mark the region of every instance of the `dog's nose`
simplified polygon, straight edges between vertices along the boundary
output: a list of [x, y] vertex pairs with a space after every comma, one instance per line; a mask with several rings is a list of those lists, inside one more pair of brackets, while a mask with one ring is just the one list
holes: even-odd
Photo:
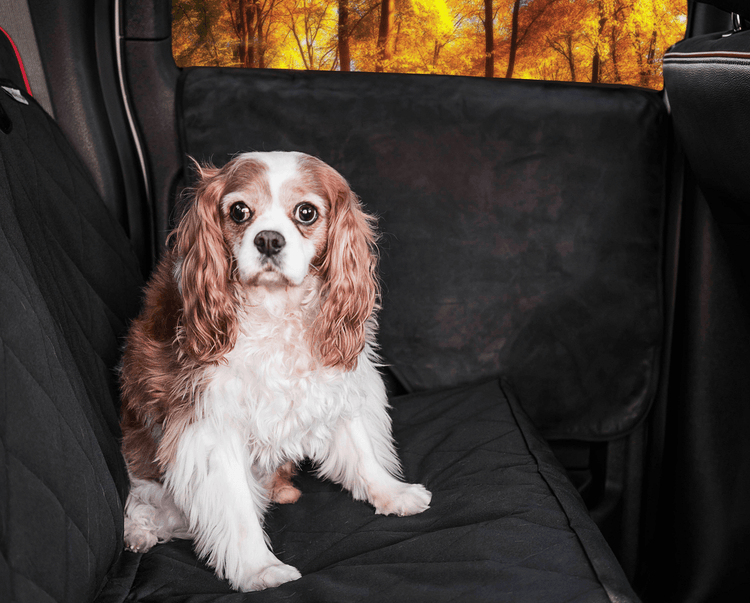
[[269, 257], [275, 255], [281, 251], [285, 245], [285, 239], [282, 234], [275, 231], [261, 231], [256, 236], [253, 242], [260, 253]]

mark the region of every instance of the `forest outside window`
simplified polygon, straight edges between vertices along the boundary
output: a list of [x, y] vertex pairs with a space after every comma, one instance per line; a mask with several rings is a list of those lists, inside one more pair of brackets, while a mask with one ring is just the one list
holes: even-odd
[[211, 66], [441, 74], [601, 83], [617, 83], [662, 89], [662, 57], [668, 47], [682, 38], [685, 33], [687, 0], [173, 0], [173, 53], [178, 66]]

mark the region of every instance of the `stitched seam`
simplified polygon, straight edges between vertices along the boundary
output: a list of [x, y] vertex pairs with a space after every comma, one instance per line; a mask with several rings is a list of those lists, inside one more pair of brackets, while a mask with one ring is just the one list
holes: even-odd
[[[97, 349], [92, 340], [87, 334], [87, 330], [79, 319], [78, 315], [72, 302], [67, 295], [63, 295], [56, 278], [50, 279], [55, 291], [62, 300], [64, 305], [68, 310], [67, 314], [69, 315], [73, 323], [77, 326], [77, 330], [83, 341], [87, 342], [92, 354], [99, 359], [106, 368], [106, 364]], [[79, 270], [78, 266], [70, 255], [60, 246], [58, 241], [58, 248], [69, 260], [88, 287], [87, 291], [91, 294], [94, 300], [101, 302], [100, 309], [108, 309], [111, 314], [115, 315], [114, 311], [98, 296], [88, 280]], [[48, 301], [38, 285], [38, 280], [32, 276], [32, 281], [45, 304], [48, 305]], [[31, 266], [24, 265], [25, 271], [37, 273], [39, 267], [31, 260]], [[61, 326], [59, 322], [48, 308], [48, 312], [53, 324]], [[16, 246], [11, 245], [8, 240], [10, 247], [14, 249], [18, 255], [22, 255]], [[19, 228], [24, 241], [28, 246], [23, 229]], [[26, 297], [30, 305], [33, 309], [34, 304]], [[46, 263], [42, 262], [43, 267], [46, 267]], [[84, 382], [84, 389], [88, 392]], [[108, 320], [111, 328], [111, 322]], [[63, 337], [67, 342], [67, 338]]]
[[[127, 269], [134, 276], [139, 276], [138, 271], [132, 268], [131, 264], [108, 239], [103, 236], [90, 220], [86, 217], [78, 206], [74, 206], [77, 218], [88, 225], [90, 233], [95, 236], [120, 259], [123, 268]], [[75, 175], [71, 175], [71, 187], [79, 191], [81, 187], [81, 183], [85, 183], [85, 197], [94, 197], [97, 202], [102, 203], [101, 199], [88, 181], [88, 175], [76, 161], [66, 161], [65, 165], [71, 171], [75, 170]], [[32, 164], [35, 168], [34, 175], [39, 183], [38, 172], [40, 171], [46, 175], [49, 181], [53, 183], [60, 195], [70, 200], [71, 196], [66, 192], [63, 186], [52, 174], [46, 166], [39, 161], [34, 160]], [[49, 136], [50, 142], [54, 143], [60, 157], [70, 156], [73, 152], [71, 148], [63, 148], [58, 137], [47, 121], [40, 120], [39, 124]], [[26, 123], [27, 116], [21, 112], [13, 112], [23, 118], [25, 127], [25, 136], [15, 136], [14, 139], [23, 144], [27, 152], [31, 157], [35, 157], [26, 137], [29, 133], [29, 129]], [[28, 174], [24, 173], [13, 172], [16, 181], [20, 182], [28, 198], [33, 198], [31, 191], [24, 185], [29, 179]], [[104, 208], [108, 217], [114, 222], [108, 211]]]
[[616, 598], [604, 582], [591, 557], [587, 548], [583, 542], [578, 531], [570, 522], [570, 517], [567, 511], [566, 507], [560, 499], [557, 492], [550, 482], [547, 474], [547, 470], [543, 468], [539, 458], [535, 452], [530, 448], [528, 435], [518, 420], [515, 410], [503, 388], [502, 383], [498, 383], [499, 388], [503, 396], [506, 400], [509, 408], [517, 424], [527, 450], [530, 456], [534, 459], [539, 476], [543, 479], [557, 503], [564, 516], [568, 526], [577, 539], [579, 546], [600, 586], [612, 603], [616, 603]]
[[[30, 372], [25, 364], [8, 344], [4, 339], [0, 338], [0, 342], [7, 353], [11, 354], [18, 364], [24, 371], [36, 384], [39, 390], [47, 399], [55, 409], [63, 424], [67, 427], [68, 431], [73, 437], [83, 457], [88, 461], [89, 465], [93, 468], [103, 464], [106, 468], [106, 460], [101, 459], [102, 463], [95, 463], [84, 444], [78, 437], [78, 430], [74, 430], [67, 419], [66, 413], [62, 412], [54, 398], [35, 377], [33, 373]], [[106, 485], [99, 476], [99, 471], [94, 471], [94, 475], [98, 484], [99, 488], [102, 492], [106, 490]], [[71, 395], [75, 396], [76, 390], [65, 371], [60, 371], [65, 373], [66, 382], [68, 382]], [[82, 418], [92, 432], [93, 430], [85, 414], [81, 410]], [[41, 329], [49, 343], [54, 347], [56, 347], [49, 337], [45, 330]], [[95, 435], [91, 432], [91, 440], [98, 446], [100, 446]], [[112, 516], [112, 521], [115, 522], [115, 510], [109, 509]], [[88, 398], [88, 393], [84, 387], [84, 393]], [[49, 351], [48, 346], [45, 346], [45, 352]], [[103, 458], [103, 451], [100, 451]]]

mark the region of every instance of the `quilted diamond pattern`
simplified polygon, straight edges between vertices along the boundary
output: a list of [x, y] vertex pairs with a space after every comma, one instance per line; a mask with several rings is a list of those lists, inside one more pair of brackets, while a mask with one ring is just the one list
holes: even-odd
[[101, 587], [108, 571], [121, 552], [122, 502], [127, 480], [117, 441], [116, 382], [113, 369], [118, 358], [121, 334], [138, 305], [141, 280], [127, 238], [98, 198], [77, 158], [54, 124], [32, 99], [27, 106], [0, 92], [0, 104], [14, 126], [9, 133], [0, 133], [0, 461], [0, 538], [2, 542], [0, 569], [14, 601], [90, 601]]

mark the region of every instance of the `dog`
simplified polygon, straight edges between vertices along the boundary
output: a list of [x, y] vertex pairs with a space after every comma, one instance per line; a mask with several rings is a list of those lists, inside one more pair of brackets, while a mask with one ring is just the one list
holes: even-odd
[[123, 451], [132, 485], [125, 507], [125, 545], [137, 553], [174, 538], [193, 538], [196, 553], [237, 591], [261, 590], [300, 578], [299, 570], [280, 561], [271, 551], [263, 529], [263, 516], [271, 502], [294, 503], [301, 494], [290, 481], [298, 463], [309, 458], [319, 475], [343, 486], [355, 499], [369, 502], [378, 514], [412, 515], [428, 510], [432, 494], [421, 485], [404, 483], [392, 436], [385, 386], [380, 374], [375, 339], [379, 296], [375, 223], [340, 174], [320, 160], [298, 152], [242, 153], [221, 168], [196, 165], [198, 180], [189, 209], [170, 236], [170, 244], [146, 288], [143, 312], [132, 322], [126, 341], [121, 369]]

